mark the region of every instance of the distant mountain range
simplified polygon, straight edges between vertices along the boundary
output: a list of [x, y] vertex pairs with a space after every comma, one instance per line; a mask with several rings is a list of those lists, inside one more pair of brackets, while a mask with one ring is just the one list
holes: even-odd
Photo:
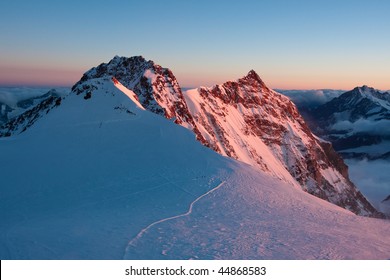
[[390, 159], [390, 93], [376, 90], [367, 86], [361, 87], [357, 87], [350, 91], [344, 93], [328, 102], [313, 109], [303, 110], [303, 113], [310, 127], [314, 133], [331, 142], [336, 150], [340, 152], [346, 158], [388, 159]]
[[18, 102], [13, 108], [5, 104], [0, 104], [1, 108], [2, 108], [0, 116], [0, 137], [6, 137], [23, 132], [29, 127], [33, 125], [42, 115], [46, 114], [54, 107], [60, 105], [61, 101], [61, 94], [54, 89], [53, 89], [44, 94], [41, 96], [24, 99]]

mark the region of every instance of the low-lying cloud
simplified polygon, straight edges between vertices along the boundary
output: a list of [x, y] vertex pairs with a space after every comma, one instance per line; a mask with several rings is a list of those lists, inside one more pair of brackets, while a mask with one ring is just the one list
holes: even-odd
[[276, 90], [284, 95], [288, 96], [298, 107], [313, 108], [326, 103], [345, 92], [344, 90], [337, 90], [324, 89], [320, 90]]
[[[6, 104], [11, 107], [15, 107], [17, 103], [19, 101], [34, 97], [37, 97], [47, 93], [53, 87], [41, 87], [37, 88], [25, 87], [0, 87], [0, 103], [2, 103]], [[66, 88], [55, 88], [57, 89], [59, 93], [63, 93], [69, 90]]]
[[346, 160], [346, 162], [349, 167], [349, 172], [351, 179], [362, 192], [377, 209], [386, 213], [390, 215], [390, 207], [384, 208], [387, 204], [381, 203], [390, 193], [390, 173], [388, 172], [389, 168], [389, 161], [381, 160], [372, 161], [362, 160]]
[[351, 122], [347, 120], [337, 122], [337, 123], [332, 126], [333, 129], [338, 130], [345, 130], [354, 133], [364, 133], [372, 135], [385, 135], [389, 136], [390, 134], [390, 120], [383, 119], [381, 120], [376, 121], [365, 119], [360, 119], [355, 122]]

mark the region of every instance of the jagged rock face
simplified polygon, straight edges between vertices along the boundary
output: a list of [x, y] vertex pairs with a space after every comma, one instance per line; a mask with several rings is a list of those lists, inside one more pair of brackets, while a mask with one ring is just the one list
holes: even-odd
[[362, 215], [377, 215], [377, 212], [356, 188], [348, 177], [348, 170], [342, 159], [333, 149], [331, 144], [321, 141], [312, 134], [294, 104], [286, 97], [268, 88], [256, 73], [252, 70], [245, 77], [233, 82], [229, 82], [209, 88], [204, 87], [186, 92], [184, 94], [191, 113], [208, 146], [221, 154], [232, 157], [269, 172], [284, 180], [296, 180], [304, 190], [316, 196]]
[[187, 123], [193, 126], [194, 124], [191, 115], [188, 114], [180, 86], [172, 72], [168, 69], [155, 64], [152, 60], [147, 61], [141, 56], [137, 56], [129, 58], [116, 56], [108, 63], [102, 63], [97, 67], [93, 68], [85, 73], [80, 81], [73, 86], [72, 90], [78, 94], [82, 92], [90, 90], [85, 82], [92, 79], [114, 77], [123, 85], [137, 94], [139, 100], [143, 107], [153, 112], [164, 116], [169, 119], [174, 119], [176, 123], [180, 124]]
[[62, 99], [56, 90], [50, 90], [49, 92], [39, 97], [36, 97], [17, 102], [17, 108], [27, 109], [11, 119], [7, 119], [4, 123], [0, 124], [0, 137], [8, 137], [25, 131], [35, 123], [35, 122], [48, 113], [54, 108], [60, 105]]
[[205, 144], [206, 143], [198, 129], [188, 109], [179, 84], [171, 71], [156, 64], [150, 60], [146, 60], [141, 56], [130, 57], [130, 58], [116, 56], [108, 63], [103, 63], [85, 73], [79, 82], [72, 87], [72, 91], [79, 94], [88, 92], [90, 97], [94, 89], [94, 85], [88, 81], [101, 78], [114, 78], [124, 86], [136, 93], [139, 101], [145, 109], [173, 120], [174, 122], [194, 131], [198, 140]]

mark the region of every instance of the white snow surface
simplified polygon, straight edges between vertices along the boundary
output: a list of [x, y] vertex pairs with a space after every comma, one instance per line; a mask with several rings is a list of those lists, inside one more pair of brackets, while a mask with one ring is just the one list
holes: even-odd
[[242, 165], [224, 179], [226, 183], [220, 188], [202, 199], [195, 205], [191, 215], [177, 218], [153, 226], [139, 238], [133, 240], [127, 249], [125, 258], [130, 259], [291, 259], [384, 259], [389, 258], [390, 240], [388, 233], [390, 225], [389, 221], [357, 216], [332, 204], [312, 196], [266, 174]]
[[127, 96], [134, 102], [137, 107], [143, 110], [145, 110], [145, 109], [140, 103], [138, 99], [136, 94], [132, 91], [123, 86], [119, 81], [115, 80], [114, 83], [115, 86], [122, 92]]
[[97, 87], [90, 99], [84, 100], [82, 95], [71, 94], [62, 101], [61, 105], [21, 135], [0, 139], [0, 221], [0, 259], [241, 259], [390, 259], [390, 221], [362, 217], [308, 194], [279, 179], [248, 165], [220, 155], [205, 147], [195, 140], [193, 133], [159, 116], [139, 108], [124, 89], [116, 86], [108, 78], [90, 81]]

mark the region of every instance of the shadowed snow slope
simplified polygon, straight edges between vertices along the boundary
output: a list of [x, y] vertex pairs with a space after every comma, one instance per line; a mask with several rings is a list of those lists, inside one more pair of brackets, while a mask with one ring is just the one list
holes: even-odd
[[201, 145], [190, 131], [150, 112], [141, 109], [129, 98], [131, 91], [121, 92], [109, 77], [89, 80], [90, 93], [84, 95], [72, 93], [47, 115], [22, 134], [0, 140], [1, 187], [0, 206], [0, 259], [75, 259], [170, 258], [180, 259], [195, 258], [209, 259], [228, 258], [262, 258], [297, 259], [326, 258], [381, 259], [390, 257], [389, 221], [361, 217], [310, 195], [250, 166], [222, 156]]

